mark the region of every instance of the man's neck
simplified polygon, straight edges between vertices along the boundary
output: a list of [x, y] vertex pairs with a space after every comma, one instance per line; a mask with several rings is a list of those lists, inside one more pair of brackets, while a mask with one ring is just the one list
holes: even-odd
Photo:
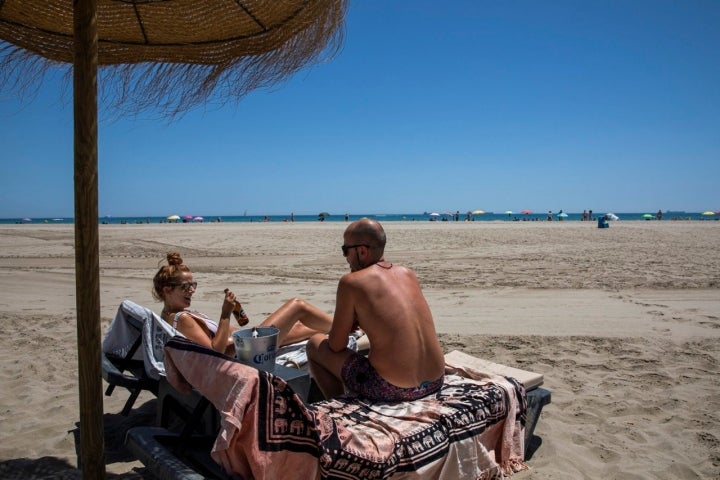
[[393, 266], [393, 264], [384, 260], [384, 258], [382, 258], [370, 265], [376, 265], [381, 268], [386, 269], [391, 269]]

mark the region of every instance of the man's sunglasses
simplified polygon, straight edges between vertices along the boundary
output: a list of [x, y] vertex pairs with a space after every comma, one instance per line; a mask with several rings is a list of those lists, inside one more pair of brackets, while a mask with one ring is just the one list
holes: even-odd
[[358, 244], [354, 245], [348, 245], [350, 246], [342, 245], [341, 247], [343, 255], [343, 256], [347, 257], [348, 253], [350, 249], [355, 248], [362, 246], [368, 248], [370, 248], [370, 246], [365, 244]]
[[195, 291], [197, 288], [198, 283], [195, 281], [191, 282], [183, 282], [179, 284], [177, 283], [172, 283], [168, 285], [175, 287], [179, 287], [185, 292], [189, 291], [192, 287]]

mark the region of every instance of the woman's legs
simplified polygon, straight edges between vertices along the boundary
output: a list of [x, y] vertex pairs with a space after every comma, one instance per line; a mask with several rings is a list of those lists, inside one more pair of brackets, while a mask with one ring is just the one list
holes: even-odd
[[332, 323], [332, 316], [300, 298], [293, 298], [284, 304], [264, 321], [260, 325], [265, 326], [272, 325], [280, 330], [278, 341], [278, 345], [285, 345], [301, 341], [306, 340], [316, 333], [329, 333]]

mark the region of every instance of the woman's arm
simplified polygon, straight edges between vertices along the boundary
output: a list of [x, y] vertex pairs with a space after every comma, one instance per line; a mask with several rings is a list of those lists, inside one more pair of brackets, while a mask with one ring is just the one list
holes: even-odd
[[233, 354], [234, 344], [231, 336], [232, 330], [230, 323], [230, 317], [234, 303], [235, 295], [228, 291], [225, 296], [221, 311], [220, 319], [217, 330], [214, 336], [210, 333], [202, 320], [195, 318], [191, 313], [183, 313], [178, 317], [177, 328], [185, 337], [201, 345], [219, 352], [229, 354]]
[[218, 324], [218, 329], [214, 338], [212, 339], [213, 349], [225, 353], [232, 353], [230, 346], [235, 346], [231, 336], [233, 330], [230, 325], [231, 315], [233, 308], [234, 308], [236, 296], [232, 291], [226, 289], [224, 300], [221, 309], [220, 320]]

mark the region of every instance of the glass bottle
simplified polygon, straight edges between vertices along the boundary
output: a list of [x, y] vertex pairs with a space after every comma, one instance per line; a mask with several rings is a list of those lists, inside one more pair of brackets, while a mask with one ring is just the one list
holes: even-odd
[[[242, 307], [241, 303], [235, 299], [233, 308], [232, 313], [235, 318], [240, 326], [244, 326], [244, 325], [248, 324], [249, 320], [248, 316]], [[226, 288], [224, 292], [226, 293], [230, 290]]]

